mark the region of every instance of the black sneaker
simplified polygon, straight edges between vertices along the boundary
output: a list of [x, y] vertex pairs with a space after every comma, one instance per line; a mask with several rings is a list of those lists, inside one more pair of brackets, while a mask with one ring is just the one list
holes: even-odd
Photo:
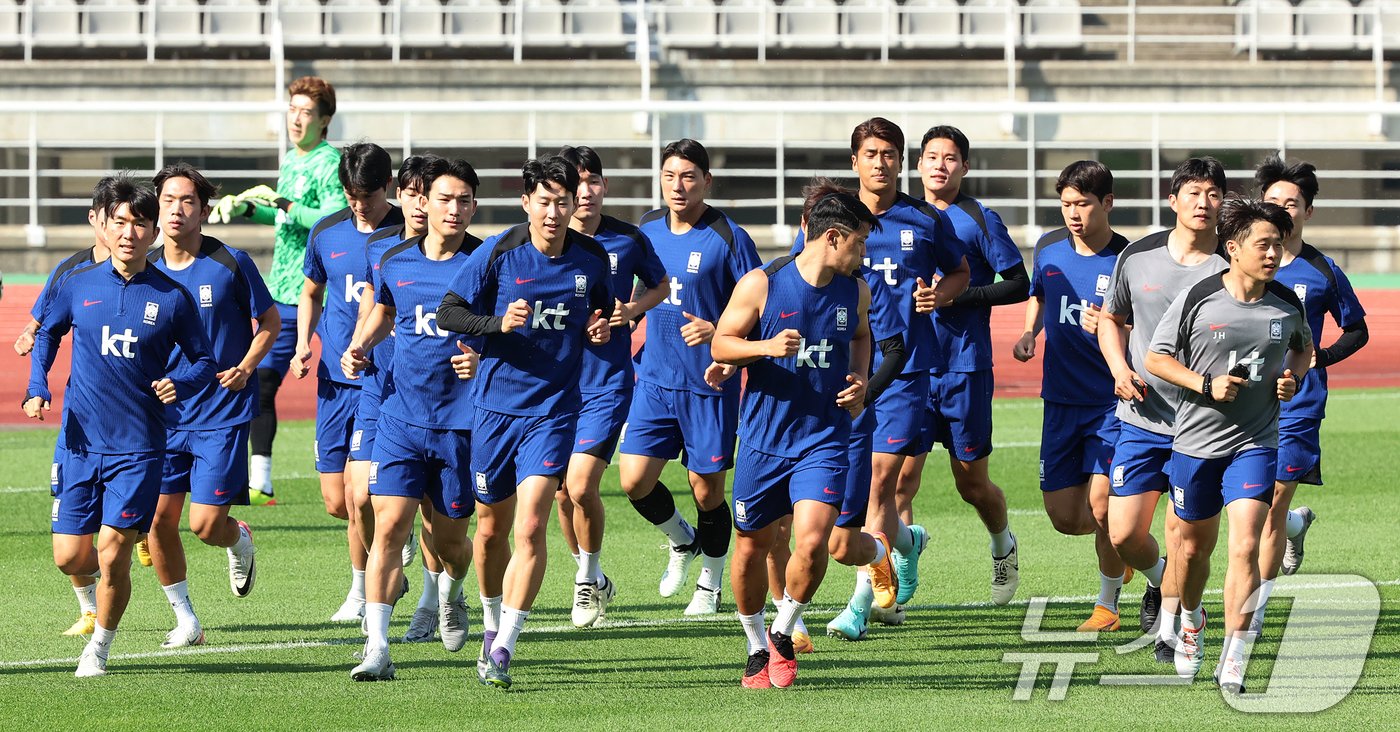
[[1160, 639], [1156, 642], [1155, 651], [1155, 660], [1159, 663], [1172, 664], [1176, 663], [1174, 659], [1175, 652], [1170, 643]]
[[1143, 593], [1140, 609], [1140, 628], [1143, 633], [1155, 633], [1162, 599], [1161, 588], [1148, 585]]

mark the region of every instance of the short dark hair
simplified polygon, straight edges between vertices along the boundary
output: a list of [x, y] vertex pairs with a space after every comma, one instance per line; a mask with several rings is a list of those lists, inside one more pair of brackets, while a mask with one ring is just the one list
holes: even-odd
[[821, 196], [812, 202], [806, 222], [808, 235], [817, 235], [832, 228], [848, 231], [857, 231], [862, 224], [868, 225], [872, 231], [880, 228], [879, 220], [859, 198], [847, 191], [834, 191]]
[[113, 192], [118, 176], [103, 176], [94, 187], [92, 193], [92, 200], [90, 210], [105, 213], [108, 205], [113, 196]]
[[1227, 187], [1227, 182], [1224, 165], [1212, 156], [1189, 158], [1178, 165], [1171, 179], [1170, 190], [1171, 195], [1177, 195], [1182, 187], [1191, 182], [1202, 181], [1214, 184], [1223, 193]]
[[906, 147], [905, 137], [899, 126], [884, 117], [873, 117], [857, 125], [851, 133], [851, 151], [853, 155], [857, 153], [865, 140], [873, 137], [890, 143], [897, 149], [900, 161], [904, 159]]
[[474, 197], [479, 186], [479, 177], [471, 164], [463, 159], [447, 159], [434, 157], [425, 167], [422, 177], [422, 185], [421, 194], [426, 196], [437, 179], [443, 177], [454, 177], [468, 184]]
[[217, 195], [217, 187], [206, 179], [196, 168], [186, 162], [181, 161], [165, 165], [156, 175], [153, 180], [154, 190], [158, 197], [162, 192], [164, 183], [173, 178], [185, 178], [191, 182], [202, 205], [207, 206], [212, 198]]
[[343, 189], [348, 193], [367, 193], [387, 188], [393, 175], [392, 160], [388, 152], [375, 143], [362, 141], [350, 144], [342, 148], [338, 172], [339, 181]]
[[661, 161], [663, 165], [670, 157], [679, 157], [692, 163], [698, 167], [702, 173], [710, 174], [710, 159], [707, 149], [698, 141], [688, 138], [682, 138], [666, 145], [662, 151]]
[[1081, 160], [1070, 164], [1063, 169], [1057, 180], [1055, 189], [1058, 196], [1067, 188], [1073, 188], [1084, 194], [1092, 194], [1101, 201], [1107, 196], [1113, 194], [1114, 178], [1108, 167], [1098, 161], [1090, 160]]
[[547, 188], [549, 183], [557, 184], [567, 191], [571, 197], [576, 194], [580, 178], [578, 168], [560, 156], [556, 155], [538, 159], [528, 160], [522, 168], [522, 178], [525, 186], [524, 190], [527, 195], [533, 194], [537, 188], [543, 186]]
[[603, 176], [603, 168], [600, 156], [591, 146], [571, 146], [565, 145], [556, 153], [579, 171], [586, 171], [595, 176]]
[[403, 160], [397, 174], [396, 183], [399, 188], [418, 188], [421, 192], [426, 173], [438, 161], [445, 161], [441, 157], [430, 153], [410, 156]]
[[104, 212], [110, 219], [123, 204], [128, 205], [132, 216], [138, 219], [144, 219], [153, 223], [159, 220], [159, 203], [158, 198], [153, 190], [124, 173], [120, 173], [113, 177], [110, 200], [106, 204]]
[[1275, 153], [1267, 157], [1256, 169], [1255, 181], [1261, 196], [1275, 183], [1282, 181], [1292, 183], [1298, 187], [1307, 207], [1311, 207], [1319, 189], [1315, 166], [1310, 163], [1303, 162], [1288, 166], [1279, 154]]
[[1276, 204], [1242, 197], [1231, 197], [1223, 203], [1217, 223], [1217, 235], [1222, 246], [1228, 240], [1241, 241], [1249, 232], [1254, 223], [1264, 221], [1274, 225], [1282, 237], [1287, 237], [1292, 232], [1293, 222], [1286, 210]]
[[939, 125], [930, 128], [923, 136], [920, 146], [920, 155], [932, 139], [946, 139], [952, 141], [958, 149], [964, 162], [968, 161], [970, 154], [970, 144], [966, 135], [957, 127], [949, 125]]

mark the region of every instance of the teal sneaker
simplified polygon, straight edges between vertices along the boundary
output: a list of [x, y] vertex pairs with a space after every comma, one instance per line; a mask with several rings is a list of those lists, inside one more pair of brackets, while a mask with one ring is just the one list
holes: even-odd
[[917, 525], [909, 525], [909, 529], [911, 533], [914, 546], [914, 551], [912, 555], [907, 556], [897, 551], [893, 553], [892, 560], [898, 581], [898, 589], [895, 603], [902, 605], [908, 603], [914, 595], [919, 585], [918, 565], [919, 559], [928, 542], [928, 534], [924, 527]]
[[834, 619], [826, 625], [827, 635], [849, 641], [859, 641], [865, 639], [869, 627], [865, 616], [854, 611], [848, 604]]

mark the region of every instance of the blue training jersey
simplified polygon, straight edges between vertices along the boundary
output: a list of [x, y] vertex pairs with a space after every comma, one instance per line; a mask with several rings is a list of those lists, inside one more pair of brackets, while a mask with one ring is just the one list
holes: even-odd
[[[667, 209], [655, 210], [643, 216], [638, 228], [650, 239], [670, 281], [671, 295], [646, 314], [646, 339], [637, 368], [637, 378], [662, 387], [687, 390], [700, 395], [715, 395], [719, 393], [705, 382], [704, 373], [713, 361], [709, 343], [686, 346], [679, 330], [689, 322], [683, 315], [688, 313], [713, 324], [718, 321], [738, 280], [761, 264], [754, 242], [746, 231], [716, 207], [708, 207], [694, 227], [682, 235], [672, 233], [670, 223], [672, 216]], [[723, 386], [723, 393], [738, 394], [740, 379], [729, 379]]]
[[[442, 330], [436, 323], [437, 311], [453, 279], [482, 241], [468, 234], [459, 250], [446, 260], [431, 260], [423, 253], [421, 236], [405, 240], [390, 248], [381, 259], [376, 302], [396, 309], [395, 330], [400, 341], [393, 351], [394, 362], [384, 378], [381, 413], [410, 424], [433, 429], [469, 430], [472, 424], [477, 378], [467, 382], [457, 379], [449, 360], [461, 352], [457, 345], [459, 340], [480, 353], [482, 340]], [[382, 360], [385, 354], [376, 348], [373, 356]]]
[[570, 229], [561, 255], [549, 258], [532, 244], [528, 224], [519, 224], [487, 240], [466, 262], [448, 287], [477, 315], [502, 316], [512, 302], [523, 298], [532, 311], [525, 325], [508, 333], [496, 333], [485, 336], [479, 375], [477, 407], [504, 414], [522, 416], [547, 416], [578, 411], [581, 406], [579, 387], [587, 323], [595, 310], [601, 310], [605, 319], [612, 311], [613, 299], [607, 254], [595, 240]]
[[[217, 368], [193, 298], [176, 281], [150, 265], [127, 280], [120, 275], [109, 261], [84, 267], [71, 274], [53, 295], [36, 336], [27, 395], [52, 400], [47, 379], [63, 335], [73, 329], [71, 374], [64, 401], [60, 442], [67, 450], [103, 454], [127, 454], [164, 451], [169, 421], [165, 407], [156, 396], [151, 384], [168, 376], [174, 383], [178, 400], [190, 398], [214, 380]], [[178, 346], [187, 357], [173, 372], [168, 367], [170, 353]]]
[[803, 278], [793, 256], [785, 256], [762, 267], [768, 279], [768, 291], [760, 318], [749, 338], [757, 340], [769, 339], [788, 329], [796, 329], [802, 337], [797, 355], [780, 358], [763, 357], [749, 364], [741, 411], [740, 442], [748, 449], [787, 458], [798, 458], [820, 448], [835, 448], [844, 452], [849, 441], [852, 419], [848, 411], [836, 405], [837, 394], [848, 386], [846, 376], [850, 372], [851, 342], [860, 325], [860, 281], [852, 275], [837, 275], [824, 287], [814, 287]]
[[[366, 274], [370, 267], [367, 255], [367, 241], [371, 234], [358, 230], [349, 206], [322, 218], [313, 226], [308, 237], [303, 267], [305, 277], [326, 287], [325, 303], [316, 332], [321, 342], [321, 355], [317, 378], [360, 387], [358, 382], [347, 378], [340, 367], [340, 357], [348, 347], [356, 326], [361, 298], [369, 286]], [[402, 224], [402, 212], [396, 207], [390, 207], [389, 212], [376, 228]]]
[[[1311, 329], [1314, 349], [1320, 348], [1325, 315], [1330, 315], [1338, 327], [1345, 328], [1356, 324], [1364, 318], [1365, 312], [1347, 277], [1333, 260], [1305, 242], [1299, 256], [1277, 270], [1276, 281], [1292, 290], [1303, 304], [1308, 324]], [[1281, 404], [1281, 418], [1324, 419], [1328, 390], [1327, 371], [1320, 366], [1309, 370], [1294, 398]]]
[[[651, 242], [637, 227], [605, 215], [593, 237], [606, 251], [611, 278], [611, 286], [615, 299], [627, 301], [633, 291], [634, 278], [649, 290], [662, 282], [666, 272]], [[631, 346], [631, 328], [626, 324], [613, 329], [608, 343], [598, 346], [590, 346], [584, 350], [580, 388], [583, 393], [609, 392], [632, 388], [634, 381]]]
[[[217, 370], [222, 371], [237, 365], [246, 357], [254, 336], [253, 320], [275, 305], [264, 281], [251, 258], [242, 251], [228, 246], [214, 237], [204, 235], [197, 257], [183, 269], [171, 269], [163, 248], [150, 255], [151, 263], [182, 286], [194, 298], [203, 329], [210, 343]], [[205, 430], [240, 425], [251, 420], [257, 413], [258, 380], [255, 372], [240, 391], [231, 391], [214, 381], [195, 394], [182, 398], [167, 408], [171, 430]], [[169, 365], [172, 369], [185, 359], [182, 351], [171, 353]]]
[[1043, 373], [1041, 396], [1045, 401], [1071, 405], [1110, 406], [1116, 403], [1113, 378], [1100, 350], [1096, 336], [1083, 331], [1080, 321], [1081, 313], [1091, 305], [1102, 306], [1118, 256], [1128, 243], [1126, 238], [1116, 233], [1097, 255], [1084, 255], [1076, 251], [1068, 228], [1061, 228], [1043, 235], [1035, 247], [1029, 294], [1043, 302], [1045, 345], [1042, 355]]
[[[960, 194], [944, 212], [959, 240], [963, 243], [970, 271], [969, 287], [982, 287], [994, 283], [998, 273], [1023, 264], [1023, 258], [999, 215], [973, 198]], [[932, 368], [934, 372], [973, 372], [992, 368], [993, 362], [990, 326], [991, 306], [950, 305], [935, 311], [933, 319], [935, 332], [945, 362]]]
[[46, 281], [30, 311], [32, 318], [36, 321], [42, 322], [49, 300], [68, 276], [82, 267], [95, 263], [95, 245], [71, 255], [59, 263], [51, 273]]
[[[891, 208], [878, 216], [880, 227], [871, 231], [866, 241], [865, 265], [880, 275], [902, 305], [902, 315], [908, 326], [905, 341], [910, 354], [902, 373], [910, 374], [929, 370], [945, 362], [934, 332], [933, 318], [929, 314], [916, 314], [913, 293], [918, 277], [931, 286], [934, 273], [956, 269], [965, 257], [964, 245], [958, 239], [947, 216], [929, 204], [901, 193]], [[798, 254], [806, 244], [800, 232], [790, 253]]]
[[[372, 364], [361, 376], [362, 400], [367, 398], [382, 404], [384, 383], [394, 360], [396, 337], [396, 331], [392, 329], [388, 336], [372, 350]], [[377, 293], [383, 282], [379, 275], [382, 259], [389, 250], [404, 241], [405, 227], [401, 224], [381, 228], [370, 234], [366, 242], [366, 264], [365, 281], [369, 283], [371, 293]]]

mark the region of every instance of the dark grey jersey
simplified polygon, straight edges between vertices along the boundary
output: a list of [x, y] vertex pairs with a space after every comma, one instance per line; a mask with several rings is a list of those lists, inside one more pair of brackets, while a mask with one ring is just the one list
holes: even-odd
[[1253, 448], [1277, 448], [1279, 407], [1275, 383], [1282, 375], [1288, 350], [1304, 351], [1313, 340], [1300, 302], [1291, 289], [1270, 281], [1261, 300], [1242, 303], [1225, 289], [1221, 274], [1203, 280], [1175, 299], [1158, 325], [1150, 346], [1152, 352], [1170, 355], [1195, 372], [1222, 379], [1238, 364], [1248, 368], [1248, 375], [1233, 402], [1212, 404], [1194, 391], [1172, 387], [1180, 396], [1173, 450], [1197, 458], [1225, 457]]
[[1228, 268], [1228, 262], [1220, 256], [1211, 256], [1204, 262], [1189, 266], [1178, 263], [1167, 248], [1170, 230], [1149, 235], [1127, 246], [1116, 261], [1104, 307], [1107, 312], [1124, 318], [1132, 326], [1127, 353], [1129, 366], [1148, 384], [1144, 401], [1130, 400], [1120, 401], [1116, 413], [1119, 419], [1140, 428], [1161, 434], [1172, 434], [1179, 400], [1178, 389], [1147, 372], [1144, 363], [1149, 345], [1160, 321], [1174, 299], [1202, 279]]

